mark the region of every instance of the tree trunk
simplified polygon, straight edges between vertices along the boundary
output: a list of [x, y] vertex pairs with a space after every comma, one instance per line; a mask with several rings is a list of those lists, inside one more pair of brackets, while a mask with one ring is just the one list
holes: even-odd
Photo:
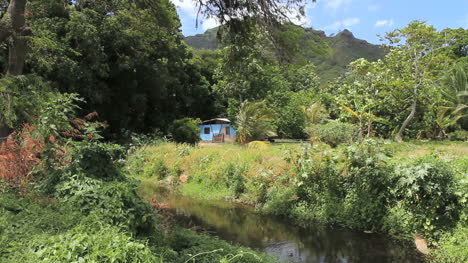
[[369, 117], [368, 121], [367, 130], [367, 136], [368, 138], [371, 137], [372, 133], [372, 121]]
[[[26, 38], [32, 34], [31, 28], [25, 26], [25, 11], [27, 0], [10, 0], [10, 2], [6, 13], [0, 22], [0, 41], [7, 41], [9, 45], [9, 56], [6, 76], [17, 76], [22, 74], [27, 50], [27, 40]], [[0, 143], [11, 133], [11, 129], [4, 123], [0, 123]]]
[[27, 42], [25, 38], [21, 36], [19, 37], [13, 38], [9, 51], [9, 57], [8, 70], [6, 74], [8, 76], [17, 76], [22, 74], [23, 72], [24, 65], [27, 48]]
[[11, 130], [8, 126], [4, 125], [1, 125], [0, 123], [0, 146], [5, 140], [6, 142], [6, 139], [11, 132]]
[[395, 140], [400, 143], [403, 142], [403, 133], [406, 128], [415, 116], [417, 105], [417, 93], [418, 85], [415, 85], [413, 89], [413, 102], [411, 107], [411, 111], [403, 123], [395, 137]]
[[[23, 70], [27, 47], [26, 37], [32, 33], [30, 28], [25, 26], [25, 9], [27, 0], [11, 0], [8, 8], [6, 17], [12, 19], [3, 21], [2, 26], [8, 28], [10, 32], [4, 35], [5, 39], [0, 39], [1, 40], [9, 40], [9, 51], [8, 70], [6, 74], [7, 75], [15, 76], [23, 74]], [[8, 26], [7, 22], [11, 22]]]

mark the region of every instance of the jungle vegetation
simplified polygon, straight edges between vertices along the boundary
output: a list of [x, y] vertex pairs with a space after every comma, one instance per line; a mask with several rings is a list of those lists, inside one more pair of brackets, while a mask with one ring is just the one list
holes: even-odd
[[[219, 4], [216, 0], [199, 1], [201, 15], [216, 17], [223, 25], [217, 33], [223, 47], [216, 50], [194, 50], [186, 44], [180, 30], [180, 20], [170, 0], [0, 0], [0, 214], [0, 262], [187, 262], [196, 258], [201, 262], [273, 262], [272, 258], [257, 251], [237, 246], [166, 223], [159, 203], [145, 201], [137, 192], [142, 177], [165, 181], [170, 173], [176, 180], [184, 170], [191, 173], [181, 187], [189, 195], [192, 186], [216, 196], [218, 189], [237, 199], [248, 199], [264, 208], [263, 212], [290, 217], [300, 224], [315, 222], [382, 231], [397, 235], [423, 234], [438, 251], [434, 259], [457, 263], [467, 259], [465, 239], [467, 225], [466, 156], [448, 159], [435, 153], [415, 159], [396, 159], [380, 145], [382, 139], [398, 141], [433, 140], [443, 145], [446, 140], [467, 141], [467, 114], [468, 31], [464, 29], [437, 29], [425, 22], [414, 21], [385, 35], [382, 54], [366, 61], [360, 54], [342, 73], [324, 74], [317, 62], [321, 56], [337, 58], [343, 56], [317, 35], [304, 34], [304, 30], [290, 23], [279, 0], [249, 1], [228, 1], [232, 6]], [[241, 159], [228, 164], [218, 162], [208, 175], [217, 177], [208, 184], [199, 171], [181, 167], [199, 159], [190, 159], [198, 150], [197, 119], [209, 119], [214, 117], [227, 117], [233, 121], [243, 145], [234, 145]], [[250, 165], [269, 165], [256, 150], [264, 143], [252, 142], [274, 134], [282, 138], [310, 139], [313, 145], [281, 154], [281, 169], [266, 166], [249, 175]], [[302, 13], [305, 0], [287, 1], [289, 9]], [[179, 161], [175, 163], [158, 155], [163, 151]], [[391, 143], [392, 147], [413, 147], [409, 144]], [[350, 38], [350, 31], [335, 37]], [[302, 50], [303, 45], [312, 45], [314, 49]], [[454, 143], [466, 150], [465, 142]], [[170, 137], [179, 144], [164, 142]]]

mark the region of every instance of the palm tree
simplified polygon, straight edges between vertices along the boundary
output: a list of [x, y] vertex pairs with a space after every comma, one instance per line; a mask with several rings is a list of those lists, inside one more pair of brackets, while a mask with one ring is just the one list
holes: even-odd
[[244, 101], [241, 105], [238, 113], [236, 117], [236, 124], [237, 140], [242, 144], [244, 144], [254, 140], [259, 140], [263, 139], [268, 136], [272, 136], [276, 135], [275, 130], [273, 123], [275, 116], [274, 111], [266, 105], [265, 101], [261, 101], [253, 102]]
[[308, 107], [309, 108], [303, 107], [303, 111], [306, 117], [306, 126], [305, 131], [309, 136], [311, 140], [312, 143], [314, 141], [315, 135], [316, 125], [320, 123], [323, 119], [327, 117], [327, 115], [324, 107], [320, 102], [316, 102]]
[[465, 72], [462, 67], [457, 67], [451, 75], [449, 76], [448, 83], [442, 91], [445, 99], [445, 106], [440, 107], [437, 116], [437, 123], [439, 127], [441, 133], [445, 135], [445, 129], [461, 124], [465, 128], [467, 127], [468, 115], [467, 111], [468, 107], [468, 81], [467, 76]]

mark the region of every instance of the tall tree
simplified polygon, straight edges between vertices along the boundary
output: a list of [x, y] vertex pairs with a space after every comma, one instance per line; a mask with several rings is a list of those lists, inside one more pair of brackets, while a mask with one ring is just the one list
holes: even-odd
[[386, 38], [390, 41], [390, 44], [396, 44], [386, 58], [386, 62], [392, 64], [391, 67], [400, 68], [401, 78], [404, 79], [403, 86], [403, 92], [409, 95], [408, 99], [410, 103], [410, 111], [396, 133], [395, 138], [396, 142], [402, 142], [405, 129], [408, 127], [417, 113], [418, 103], [421, 99], [421, 95], [431, 85], [440, 70], [449, 66], [442, 62], [448, 60], [440, 51], [446, 47], [440, 33], [432, 26], [428, 26], [425, 22], [419, 21], [412, 21], [406, 28], [398, 29], [387, 34]]

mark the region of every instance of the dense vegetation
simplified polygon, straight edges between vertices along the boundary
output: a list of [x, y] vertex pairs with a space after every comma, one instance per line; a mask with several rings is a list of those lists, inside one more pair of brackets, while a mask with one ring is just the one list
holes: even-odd
[[285, 217], [304, 226], [320, 223], [338, 225], [366, 231], [385, 232], [401, 238], [412, 238], [413, 234], [419, 233], [437, 250], [430, 259], [435, 261], [464, 262], [468, 257], [465, 238], [455, 238], [466, 236], [468, 212], [466, 171], [468, 171], [467, 143], [446, 143], [440, 144], [415, 142], [402, 145], [374, 140], [366, 140], [359, 143], [352, 143], [333, 148], [325, 144], [309, 145], [288, 144], [272, 145], [262, 142], [254, 142], [245, 147], [234, 145], [194, 147], [161, 142], [145, 147], [130, 156], [127, 169], [131, 174], [147, 183], [158, 181], [175, 187], [175, 191], [197, 199], [223, 199], [255, 205], [263, 213]]
[[[290, 25], [280, 0], [252, 1], [230, 1], [229, 7], [210, 0], [198, 2], [201, 16], [216, 17], [223, 25], [218, 33], [223, 47], [217, 50], [193, 50], [184, 43], [175, 7], [170, 0], [0, 0], [0, 154], [0, 262], [271, 262], [275, 260], [261, 253], [180, 228], [163, 215], [161, 204], [138, 196], [139, 179], [169, 182], [183, 193], [198, 198], [229, 198], [257, 205], [262, 212], [292, 218], [297, 224], [326, 223], [405, 236], [421, 233], [436, 250], [434, 260], [457, 262], [467, 261], [466, 242], [467, 224], [466, 143], [447, 143], [442, 140], [467, 140], [468, 31], [464, 29], [446, 29], [439, 31], [424, 22], [415, 21], [386, 35], [385, 53], [377, 46], [366, 54], [348, 30], [333, 37], [325, 37], [319, 32]], [[214, 148], [196, 148], [199, 141], [198, 120], [226, 116], [233, 121], [241, 144]], [[416, 159], [398, 155], [401, 147], [417, 147], [420, 143], [380, 145], [380, 139], [422, 139], [441, 140], [435, 150], [459, 150], [461, 155], [433, 153]], [[283, 138], [310, 139], [310, 145], [279, 149], [257, 141], [273, 135]], [[289, 9], [303, 13], [305, 0], [286, 1]], [[167, 137], [180, 144], [163, 142]], [[346, 72], [339, 75], [346, 63]], [[252, 12], [238, 12], [246, 8]]]

